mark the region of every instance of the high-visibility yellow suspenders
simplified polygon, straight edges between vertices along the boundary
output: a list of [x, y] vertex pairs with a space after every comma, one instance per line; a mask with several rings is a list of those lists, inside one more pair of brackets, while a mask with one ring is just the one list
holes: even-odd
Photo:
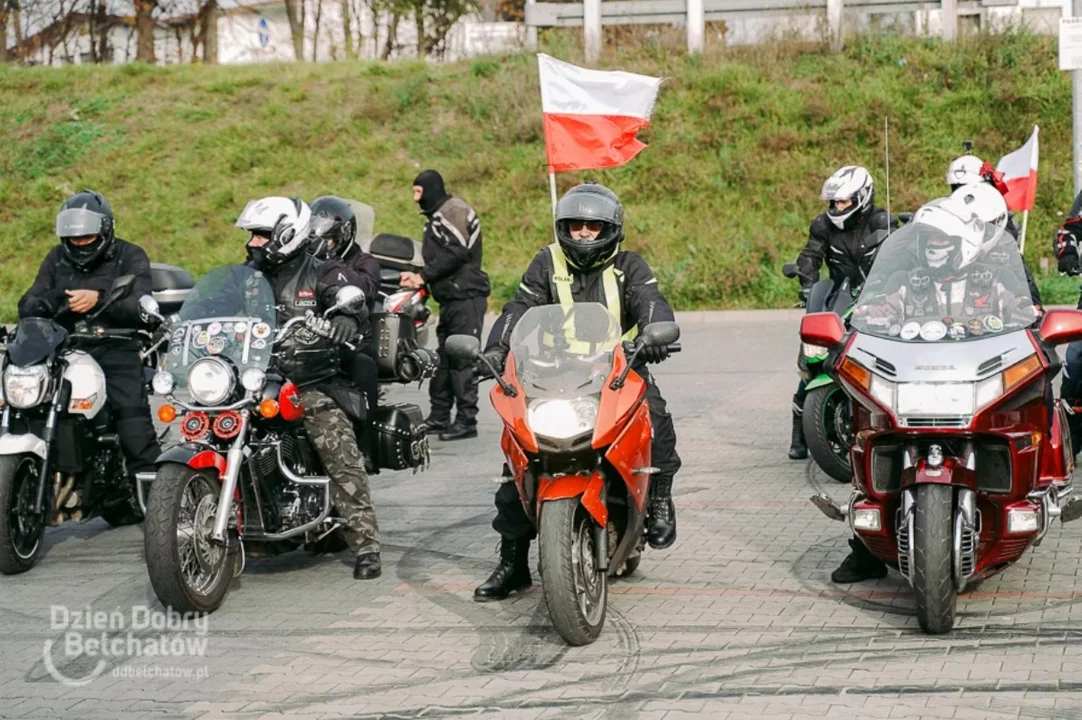
[[[558, 243], [554, 243], [548, 247], [553, 264], [553, 280], [555, 284], [559, 302], [566, 312], [570, 311], [575, 302], [572, 293], [572, 285], [573, 279], [569, 269], [566, 257]], [[602, 279], [606, 306], [618, 322], [622, 322], [621, 295], [618, 280], [618, 273], [623, 274], [610, 264], [603, 272]], [[639, 329], [637, 325], [623, 335], [623, 340], [632, 340], [638, 335]]]

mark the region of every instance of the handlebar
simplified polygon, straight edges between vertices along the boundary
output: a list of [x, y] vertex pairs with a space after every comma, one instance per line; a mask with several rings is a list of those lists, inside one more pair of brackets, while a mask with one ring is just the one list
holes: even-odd
[[[636, 349], [636, 343], [633, 341], [625, 341], [621, 344], [626, 355], [630, 356]], [[682, 347], [679, 341], [668, 345], [668, 350], [670, 354], [675, 354], [681, 352]]]

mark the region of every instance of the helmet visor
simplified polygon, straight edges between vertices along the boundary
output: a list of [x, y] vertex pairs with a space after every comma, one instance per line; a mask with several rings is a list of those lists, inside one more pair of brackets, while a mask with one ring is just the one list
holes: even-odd
[[104, 216], [98, 213], [85, 208], [68, 208], [60, 211], [56, 219], [56, 236], [62, 238], [96, 236], [102, 231]]
[[311, 236], [317, 238], [323, 238], [328, 232], [334, 228], [337, 223], [336, 218], [324, 215], [317, 215], [312, 218], [310, 226]]

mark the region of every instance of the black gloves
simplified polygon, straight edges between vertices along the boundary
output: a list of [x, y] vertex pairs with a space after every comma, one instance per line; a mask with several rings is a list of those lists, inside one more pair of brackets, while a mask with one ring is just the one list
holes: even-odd
[[651, 364], [659, 363], [665, 360], [669, 355], [669, 349], [667, 345], [659, 346], [645, 346], [640, 350], [639, 355], [646, 363]]
[[478, 360], [476, 376], [480, 379], [487, 379], [495, 377], [489, 365], [499, 374], [503, 373], [507, 355], [501, 348], [494, 348], [482, 353], [484, 360]]
[[348, 317], [339, 315], [331, 319], [331, 324], [329, 338], [336, 344], [343, 344], [356, 338], [357, 332], [357, 325], [355, 321]]

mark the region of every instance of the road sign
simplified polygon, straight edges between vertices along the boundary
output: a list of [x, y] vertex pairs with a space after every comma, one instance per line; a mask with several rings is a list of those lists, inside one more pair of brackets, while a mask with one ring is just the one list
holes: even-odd
[[1059, 69], [1068, 71], [1082, 70], [1082, 16], [1060, 18], [1059, 47]]

